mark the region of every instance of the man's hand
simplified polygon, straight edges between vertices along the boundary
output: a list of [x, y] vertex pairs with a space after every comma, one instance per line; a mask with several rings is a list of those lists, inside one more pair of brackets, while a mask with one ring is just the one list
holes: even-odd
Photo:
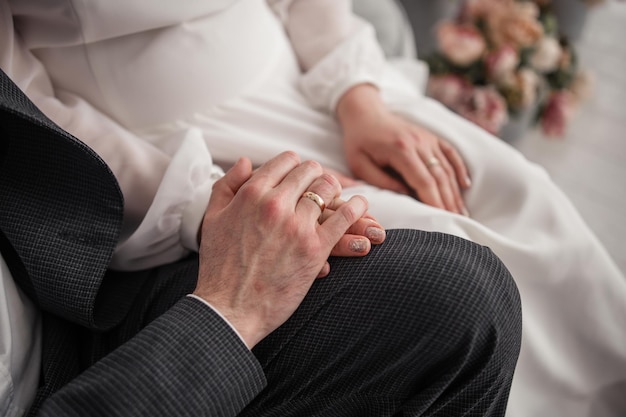
[[462, 190], [470, 186], [468, 172], [464, 162], [458, 152], [448, 143], [423, 127], [405, 120], [389, 111], [381, 100], [378, 90], [371, 85], [361, 84], [347, 91], [340, 100], [336, 110], [343, 132], [345, 153], [350, 168], [355, 175], [373, 185], [405, 194], [414, 194], [424, 203], [459, 214], [468, 214], [461, 194]]
[[[367, 228], [378, 226], [375, 221], [365, 217], [368, 204], [364, 198], [356, 196], [345, 202], [336, 200], [342, 190], [334, 176], [324, 174], [320, 164], [309, 161], [301, 163], [297, 155], [286, 151], [253, 172], [249, 159], [241, 159], [214, 186], [210, 202], [203, 220], [198, 284], [194, 293], [206, 300], [226, 317], [242, 336], [248, 347], [252, 347], [288, 319], [299, 305], [317, 277], [326, 275], [329, 271], [327, 259], [330, 254], [344, 253], [363, 254], [370, 250], [356, 252], [350, 248], [350, 241], [367, 235]], [[320, 209], [315, 202], [301, 196], [307, 191], [313, 191], [329, 204], [319, 223]]]

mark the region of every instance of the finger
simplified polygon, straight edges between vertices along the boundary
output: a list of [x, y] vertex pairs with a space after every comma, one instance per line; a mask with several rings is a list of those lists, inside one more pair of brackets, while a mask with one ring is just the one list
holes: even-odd
[[210, 199], [207, 210], [220, 210], [228, 205], [242, 185], [252, 176], [252, 167], [250, 159], [242, 157], [229, 169], [223, 177], [214, 183], [212, 190]]
[[[367, 212], [363, 217], [359, 219], [346, 231], [346, 235], [351, 235], [355, 238], [366, 238], [373, 244], [381, 244], [386, 238], [386, 231], [373, 217], [369, 217]], [[324, 212], [320, 223], [322, 223], [335, 212], [327, 208]]]
[[330, 265], [328, 261], [326, 261], [324, 265], [320, 271], [317, 277], [318, 278], [323, 278], [327, 276], [330, 272]]
[[467, 216], [468, 214], [462, 195], [462, 191], [457, 179], [456, 173], [452, 165], [445, 155], [440, 150], [438, 157], [441, 161], [442, 166], [445, 171], [448, 178], [452, 195], [453, 200], [451, 204], [456, 208], [455, 212]]
[[362, 236], [349, 234], [344, 234], [333, 248], [331, 252], [331, 256], [350, 257], [354, 257], [365, 256], [371, 249], [371, 244], [370, 240]]
[[438, 185], [440, 196], [446, 210], [459, 214], [461, 213], [460, 209], [457, 205], [457, 201], [454, 188], [457, 187], [455, 177], [450, 175], [452, 172], [452, 168], [443, 154], [435, 150], [432, 156], [424, 158], [426, 161], [433, 160], [437, 163], [429, 166], [426, 162], [428, 168]]
[[279, 185], [288, 174], [301, 164], [300, 157], [294, 152], [290, 151], [286, 151], [271, 159], [254, 171], [254, 175], [251, 180], [260, 183], [266, 187], [273, 188]]
[[424, 203], [442, 209], [446, 208], [441, 196], [438, 182], [431, 172], [426, 166], [417, 151], [404, 151], [396, 154], [392, 163], [392, 167], [397, 170], [407, 183], [415, 192], [420, 200]]
[[349, 228], [353, 225], [366, 213], [368, 204], [365, 198], [357, 195], [352, 197], [334, 212], [317, 228], [320, 239], [332, 248], [336, 245]]
[[467, 167], [463, 159], [459, 153], [451, 144], [444, 140], [440, 139], [439, 144], [440, 148], [442, 152], [450, 162], [455, 172], [456, 177], [459, 184], [465, 189], [469, 188], [471, 185], [471, 181]]
[[365, 179], [370, 184], [380, 188], [389, 190], [408, 195], [410, 193], [410, 189], [405, 185], [401, 179], [395, 178], [387, 172], [373, 160], [366, 155], [362, 155], [357, 164], [354, 164], [352, 170], [357, 177]]
[[[311, 192], [318, 196], [322, 201], [320, 202], [310, 198], [299, 196], [300, 200], [296, 203], [296, 215], [315, 220], [315, 221], [319, 220], [321, 223], [322, 216], [327, 202], [331, 202], [341, 194], [341, 187], [338, 180], [333, 176], [329, 174], [323, 174], [315, 179], [306, 190]], [[321, 202], [322, 206], [319, 205]]]
[[451, 164], [441, 152], [441, 157], [445, 162], [445, 166], [446, 172], [448, 176], [451, 187], [453, 193], [454, 203], [460, 214], [467, 215], [467, 210], [463, 199], [461, 186], [459, 185], [455, 170], [454, 169]]
[[[276, 187], [276, 191], [281, 193], [283, 199], [287, 200], [292, 207], [296, 206], [300, 198], [305, 191], [314, 191], [311, 187], [312, 183], [323, 175], [323, 169], [319, 163], [309, 160], [301, 163], [286, 175], [281, 182]], [[333, 187], [340, 187], [337, 180], [330, 175], [325, 174], [326, 180], [334, 183]], [[332, 199], [333, 195], [328, 196], [326, 191], [322, 198]], [[320, 188], [326, 188], [322, 186]]]
[[[327, 211], [334, 211], [343, 204], [345, 203], [345, 201], [339, 197], [337, 197], [331, 201], [326, 204], [326, 207]], [[365, 219], [370, 219], [377, 223], [379, 225], [380, 225], [377, 220], [371, 213], [367, 212], [361, 217]], [[323, 215], [323, 219], [327, 218], [327, 215]]]

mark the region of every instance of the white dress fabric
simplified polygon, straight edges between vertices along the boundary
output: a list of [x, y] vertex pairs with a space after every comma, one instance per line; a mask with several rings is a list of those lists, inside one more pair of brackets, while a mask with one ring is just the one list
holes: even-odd
[[[115, 267], [132, 270], [172, 261], [197, 248], [195, 236], [214, 181], [241, 156], [248, 156], [257, 165], [287, 149], [348, 174], [342, 149], [340, 131], [333, 114], [336, 102], [349, 87], [364, 81], [378, 85], [391, 109], [429, 128], [455, 145], [468, 165], [473, 185], [464, 195], [471, 219], [427, 206], [411, 198], [366, 185], [346, 189], [344, 195], [362, 194], [370, 201], [370, 211], [386, 228], [412, 228], [449, 233], [489, 246], [511, 271], [521, 292], [523, 313], [523, 343], [506, 414], [510, 417], [614, 417], [626, 415], [623, 393], [626, 387], [626, 280], [563, 193], [553, 184], [547, 174], [508, 145], [422, 95], [418, 86], [424, 81], [407, 74], [413, 63], [403, 63], [402, 69], [384, 62], [371, 28], [349, 14], [350, 2], [337, 0], [293, 1], [230, 0], [178, 3], [150, 0], [65, 0], [52, 3], [39, 0], [1, 1], [0, 65], [52, 119], [94, 148], [109, 163], [119, 180], [127, 201], [125, 238], [116, 251]], [[321, 22], [331, 28], [320, 33]]]

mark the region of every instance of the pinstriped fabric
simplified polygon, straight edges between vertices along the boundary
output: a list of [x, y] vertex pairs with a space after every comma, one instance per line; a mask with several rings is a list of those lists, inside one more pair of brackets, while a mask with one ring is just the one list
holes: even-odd
[[[453, 236], [409, 230], [391, 230], [385, 243], [363, 259], [333, 259], [330, 277], [317, 281], [294, 316], [253, 350], [267, 379], [267, 385], [239, 415], [226, 403], [226, 408], [195, 407], [196, 396], [207, 397], [195, 391], [198, 375], [185, 377], [192, 386], [178, 394], [185, 400], [176, 402], [176, 413], [170, 407], [171, 399], [164, 399], [165, 404], [148, 408], [140, 401], [117, 408], [109, 404], [100, 411], [85, 408], [82, 415], [211, 416], [215, 415], [266, 416], [503, 416], [520, 343], [521, 319], [518, 293], [510, 276], [499, 260], [486, 248]], [[157, 324], [171, 312], [171, 305], [195, 285], [197, 258], [190, 258], [152, 273], [140, 295], [141, 301], [135, 305], [124, 323], [98, 342], [113, 348], [157, 316]], [[181, 344], [173, 359], [163, 353], [174, 367], [163, 374], [192, 372], [208, 362], [218, 369], [236, 358], [222, 357], [222, 366], [203, 358]], [[143, 369], [148, 374], [161, 365], [148, 361], [134, 364], [124, 361], [120, 364], [109, 357], [107, 372], [113, 367]], [[155, 336], [156, 341], [129, 345], [152, 359], [150, 347], [161, 338], [151, 331], [139, 337]], [[111, 388], [114, 398], [124, 398], [124, 393]], [[164, 332], [188, 325], [189, 317], [184, 321]], [[234, 336], [211, 330], [217, 338]], [[98, 384], [87, 389], [102, 390], [105, 385]], [[173, 383], [165, 391], [175, 391], [177, 385]], [[88, 399], [94, 392], [80, 391]], [[205, 369], [204, 380], [213, 374]], [[61, 396], [66, 404], [78, 405]], [[59, 408], [52, 415], [61, 415]], [[154, 389], [155, 381], [147, 384]], [[186, 370], [186, 364], [195, 370]]]
[[45, 118], [2, 71], [0, 77], [0, 132], [3, 145], [4, 160], [0, 166], [0, 227], [19, 255], [27, 269], [36, 293], [28, 295], [37, 299], [41, 307], [74, 322], [89, 326], [110, 326], [113, 322], [97, 323], [93, 313], [94, 302], [100, 280], [84, 280], [85, 276], [101, 277], [104, 273], [117, 239], [122, 218], [123, 200], [118, 186], [109, 169], [93, 151]]
[[50, 417], [71, 416], [234, 416], [263, 388], [265, 381], [260, 365], [229, 327], [210, 309], [197, 300], [185, 297], [111, 355], [101, 360], [45, 403], [41, 415]]
[[334, 259], [331, 264], [331, 276], [316, 283], [300, 308], [288, 322], [254, 349], [267, 375], [268, 386], [244, 412], [242, 416], [503, 416], [519, 348], [521, 325], [518, 293], [510, 275], [500, 261], [487, 249], [459, 238], [436, 233], [399, 230], [389, 231], [387, 241], [364, 259]]

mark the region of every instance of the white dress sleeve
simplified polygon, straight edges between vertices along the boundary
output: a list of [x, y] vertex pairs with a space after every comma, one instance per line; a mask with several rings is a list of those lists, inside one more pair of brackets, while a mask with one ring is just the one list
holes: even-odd
[[132, 133], [95, 108], [82, 98], [69, 92], [55, 91], [44, 66], [23, 44], [15, 32], [10, 8], [7, 2], [0, 2], [0, 67], [27, 95], [42, 112], [61, 127], [90, 146], [109, 166], [117, 179], [125, 199], [124, 222], [120, 243], [114, 255], [112, 266], [117, 269], [134, 270], [163, 264], [180, 258], [192, 250], [197, 250], [197, 234], [210, 194], [212, 183], [222, 175], [222, 170], [213, 165], [211, 157], [203, 141], [198, 138], [199, 132], [193, 131], [188, 132], [178, 152], [170, 156]]
[[300, 81], [302, 90], [312, 104], [333, 114], [340, 98], [348, 89], [357, 84], [369, 83], [379, 87], [385, 64], [384, 53], [378, 43], [374, 29], [371, 25], [355, 15], [352, 10], [352, 1], [345, 0], [268, 0], [269, 4], [282, 21], [304, 73]]

